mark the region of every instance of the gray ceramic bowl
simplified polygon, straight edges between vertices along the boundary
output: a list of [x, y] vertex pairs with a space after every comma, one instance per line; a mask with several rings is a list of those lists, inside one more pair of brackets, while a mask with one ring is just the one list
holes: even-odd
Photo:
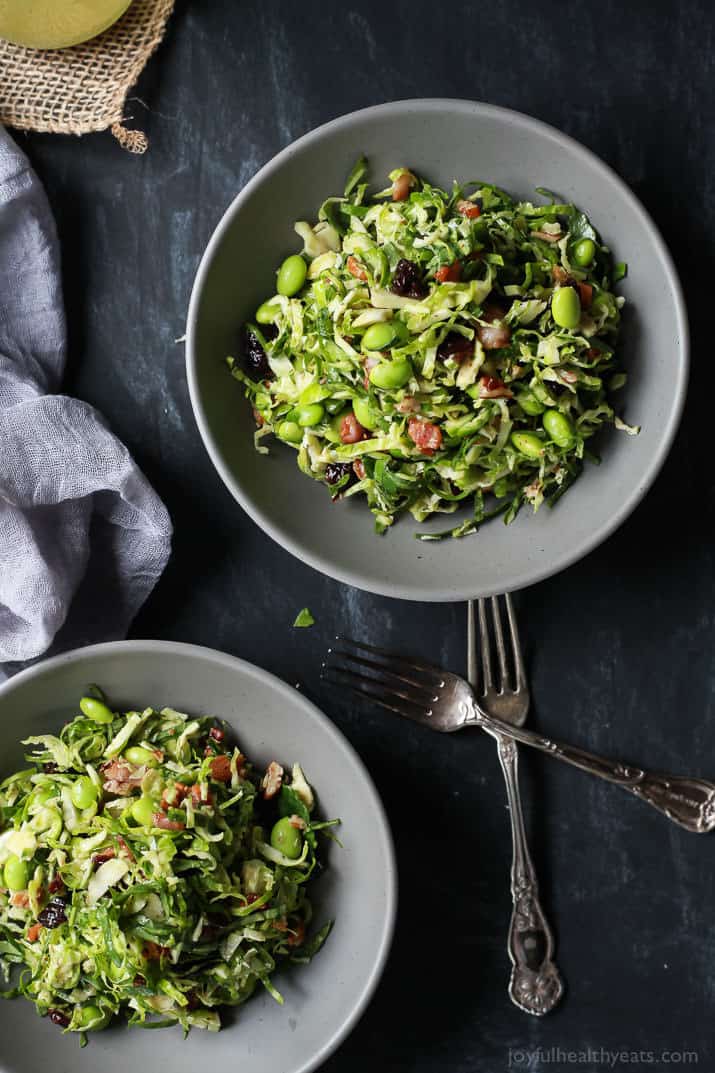
[[194, 1030], [185, 1041], [180, 1030], [145, 1031], [118, 1027], [91, 1036], [89, 1046], [81, 1051], [76, 1035], [63, 1035], [46, 1019], [39, 1019], [31, 1003], [21, 999], [0, 1003], [0, 1073], [82, 1073], [142, 1071], [192, 1073], [208, 1070], [249, 1070], [254, 1073], [305, 1073], [323, 1062], [355, 1024], [370, 999], [386, 961], [392, 933], [396, 901], [396, 874], [390, 833], [379, 798], [361, 761], [332, 723], [294, 689], [248, 663], [208, 649], [168, 642], [134, 641], [95, 646], [52, 659], [18, 675], [0, 688], [0, 778], [22, 767], [21, 738], [54, 730], [77, 711], [77, 702], [89, 683], [100, 683], [117, 707], [170, 705], [190, 713], [220, 715], [231, 724], [248, 755], [261, 765], [273, 758], [300, 759], [319, 792], [321, 812], [342, 817], [342, 848], [330, 846], [330, 867], [316, 882], [313, 897], [318, 918], [337, 921], [325, 947], [310, 965], [281, 972], [277, 982], [286, 1002], [282, 1008], [267, 994], [258, 994], [236, 1013], [227, 1013], [226, 1026], [218, 1035]]
[[[187, 361], [191, 399], [205, 445], [226, 486], [261, 528], [301, 560], [344, 582], [389, 596], [425, 600], [455, 600], [523, 587], [563, 569], [591, 551], [624, 521], [651, 485], [672, 443], [683, 404], [687, 380], [688, 330], [681, 290], [670, 256], [654, 224], [626, 185], [593, 154], [557, 130], [518, 113], [485, 104], [446, 100], [416, 100], [383, 105], [342, 117], [304, 136], [275, 157], [243, 189], [221, 220], [202, 260], [193, 291], [188, 320]], [[293, 230], [294, 220], [312, 219], [325, 196], [340, 191], [358, 154], [368, 155], [374, 181], [383, 184], [390, 169], [403, 164], [445, 186], [454, 178], [491, 180], [521, 197], [535, 197], [534, 187], [548, 187], [586, 210], [618, 259], [628, 261], [630, 274], [620, 289], [628, 301], [622, 345], [632, 377], [622, 396], [626, 419], [643, 427], [637, 439], [613, 432], [603, 442], [603, 465], [590, 468], [553, 511], [545, 508], [534, 517], [526, 508], [509, 529], [497, 520], [461, 542], [427, 543], [413, 539], [419, 525], [403, 518], [383, 537], [374, 536], [372, 515], [357, 497], [333, 506], [323, 486], [299, 474], [292, 449], [276, 444], [269, 457], [256, 455], [252, 445], [253, 421], [239, 385], [229, 381], [223, 358], [236, 351], [240, 324], [274, 288], [276, 268], [287, 254], [301, 249]], [[435, 530], [446, 528], [443, 515], [426, 527]]]

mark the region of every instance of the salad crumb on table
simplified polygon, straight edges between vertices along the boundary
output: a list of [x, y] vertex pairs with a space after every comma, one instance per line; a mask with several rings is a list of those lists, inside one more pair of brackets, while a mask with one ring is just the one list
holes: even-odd
[[276, 289], [244, 327], [242, 355], [227, 361], [254, 409], [256, 450], [266, 454], [269, 435], [295, 449], [300, 471], [325, 484], [333, 499], [364, 495], [382, 533], [406, 510], [419, 522], [469, 506], [469, 513], [444, 533], [420, 533], [421, 540], [466, 535], [499, 513], [510, 523], [523, 505], [554, 504], [582, 473], [584, 459], [599, 460], [586, 443], [608, 424], [635, 435], [639, 430], [616, 416], [610, 396], [627, 382], [616, 349], [622, 299], [612, 289], [627, 269], [614, 261], [583, 211], [542, 190], [548, 203], [518, 202], [492, 183], [471, 182], [442, 191], [403, 167], [392, 171], [388, 188], [369, 196], [366, 158], [358, 160], [341, 195], [323, 201], [315, 225], [302, 220], [295, 225], [304, 251], [288, 256], [278, 270]]
[[117, 1013], [131, 1024], [147, 1028], [175, 1025], [219, 1030], [221, 1006], [239, 1006], [261, 985], [279, 1002], [283, 1000], [272, 979], [282, 962], [307, 963], [327, 939], [332, 922], [313, 929], [308, 882], [320, 869], [317, 834], [339, 822], [315, 820], [315, 795], [298, 763], [288, 772], [275, 760], [260, 775], [230, 738], [227, 726], [210, 717], [193, 718], [169, 708], [115, 714], [100, 696], [86, 696], [80, 701], [80, 712], [59, 734], [30, 737], [22, 743], [33, 747], [27, 767], [0, 783], [0, 964], [11, 987], [1, 993], [4, 998], [25, 997], [60, 1028], [83, 1033], [104, 1028]]

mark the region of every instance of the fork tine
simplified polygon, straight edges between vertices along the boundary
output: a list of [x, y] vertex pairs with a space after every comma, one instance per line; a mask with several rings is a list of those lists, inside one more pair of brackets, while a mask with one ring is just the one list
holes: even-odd
[[406, 672], [419, 671], [434, 680], [438, 679], [441, 683], [442, 673], [439, 667], [416, 660], [408, 660], [396, 653], [363, 642], [359, 642], [343, 635], [336, 635], [335, 641], [352, 646], [357, 649], [377, 656], [395, 666], [399, 666]]
[[491, 596], [491, 603], [494, 631], [500, 674], [500, 680], [498, 686], [500, 693], [507, 689], [510, 685], [507, 666], [506, 652], [498, 596]]
[[342, 649], [330, 649], [327, 657], [341, 657], [350, 663], [373, 670], [383, 675], [388, 675], [404, 685], [411, 686], [425, 694], [424, 702], [435, 699], [432, 695], [435, 691], [427, 683], [399, 674], [384, 663], [363, 657]]
[[418, 695], [408, 692], [387, 680], [384, 673], [380, 679], [375, 678], [335, 662], [327, 662], [324, 666], [326, 670], [330, 670], [354, 681], [379, 690], [379, 695], [387, 694], [391, 696], [420, 707], [429, 705], [435, 698], [426, 694]]
[[486, 694], [488, 690], [492, 688], [492, 680], [491, 657], [486, 615], [486, 603], [484, 599], [480, 597], [479, 602], [479, 624], [482, 670], [482, 695]]
[[[376, 690], [369, 687], [371, 680], [334, 666], [325, 666], [325, 673], [321, 674], [321, 678], [328, 683], [348, 690], [363, 701], [377, 704], [389, 711], [416, 722], [422, 722], [427, 714], [424, 708], [411, 706], [400, 694], [396, 694], [387, 689]], [[385, 698], [395, 700], [395, 704], [389, 704]]]
[[525, 687], [527, 682], [525, 669], [520, 642], [516, 618], [511, 597], [507, 592], [505, 599], [509, 624], [515, 665], [516, 683], [516, 689], [520, 690]]

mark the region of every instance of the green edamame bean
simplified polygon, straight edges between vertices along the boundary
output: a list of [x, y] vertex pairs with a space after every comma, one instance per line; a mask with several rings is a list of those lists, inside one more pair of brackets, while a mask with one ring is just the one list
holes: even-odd
[[302, 836], [300, 831], [291, 824], [289, 817], [285, 816], [278, 820], [272, 828], [270, 839], [271, 846], [291, 859], [296, 859], [300, 856], [302, 849]]
[[568, 448], [573, 443], [574, 437], [574, 429], [572, 423], [568, 417], [560, 411], [555, 409], [551, 409], [546, 411], [542, 419], [542, 423], [545, 430], [552, 440], [559, 446], [563, 448]]
[[14, 854], [11, 854], [6, 861], [3, 872], [4, 884], [11, 892], [23, 891], [27, 888], [28, 878], [28, 868], [24, 861]]
[[517, 393], [516, 400], [523, 411], [530, 416], [534, 416], [542, 414], [546, 408], [529, 389]]
[[585, 238], [576, 242], [572, 250], [572, 258], [575, 264], [581, 267], [588, 267], [593, 261], [596, 251], [596, 246], [591, 238]]
[[142, 795], [132, 803], [130, 811], [133, 819], [142, 826], [151, 826], [153, 815], [156, 810], [155, 802], [148, 795]]
[[298, 293], [305, 282], [307, 273], [307, 264], [300, 255], [294, 254], [285, 259], [277, 274], [277, 291], [281, 296], [291, 297]]
[[325, 413], [325, 408], [319, 403], [312, 403], [314, 404], [302, 405], [297, 408], [295, 412], [298, 425], [302, 427], [313, 427], [321, 422]]
[[131, 746], [124, 751], [124, 756], [126, 760], [135, 765], [144, 765], [150, 767], [154, 767], [158, 766], [159, 761], [152, 751], [140, 746]]
[[98, 699], [91, 697], [83, 697], [80, 701], [80, 708], [83, 714], [97, 723], [106, 724], [112, 722], [114, 716], [108, 706]]
[[369, 326], [363, 336], [362, 343], [364, 348], [368, 350], [383, 350], [390, 346], [395, 338], [396, 332], [391, 322], [379, 322]]
[[368, 399], [360, 397], [353, 400], [353, 411], [358, 421], [364, 428], [372, 430], [377, 427], [379, 416], [375, 410], [370, 404]]
[[408, 382], [412, 374], [412, 368], [410, 362], [406, 359], [379, 362], [371, 371], [369, 377], [370, 381], [377, 387], [384, 390], [398, 389]]
[[560, 326], [567, 329], [573, 329], [578, 326], [581, 315], [581, 305], [578, 293], [573, 287], [563, 286], [554, 291], [551, 302], [551, 310], [554, 321]]
[[263, 325], [272, 324], [277, 318], [280, 312], [280, 306], [269, 300], [261, 305], [256, 312], [255, 317], [256, 322]]
[[90, 1025], [95, 1031], [105, 1026], [107, 1018], [105, 1013], [99, 1007], [90, 1004], [81, 1008], [75, 1015], [75, 1022], [78, 1028], [86, 1031], [90, 1029]]
[[278, 437], [290, 443], [297, 444], [301, 442], [303, 435], [303, 429], [294, 421], [287, 420], [280, 423], [277, 429], [277, 433]]
[[540, 458], [544, 450], [544, 443], [535, 433], [527, 432], [513, 432], [510, 437], [513, 446], [521, 453], [530, 458], [535, 459]]
[[71, 800], [77, 808], [83, 810], [91, 807], [97, 801], [97, 789], [89, 776], [80, 776], [73, 784], [70, 792]]

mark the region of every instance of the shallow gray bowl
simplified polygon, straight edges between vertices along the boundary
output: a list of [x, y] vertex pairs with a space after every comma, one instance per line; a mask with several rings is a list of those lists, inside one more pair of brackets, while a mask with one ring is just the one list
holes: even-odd
[[[300, 559], [341, 581], [382, 594], [418, 600], [456, 600], [524, 587], [569, 566], [598, 545], [624, 521], [654, 481], [674, 438], [687, 383], [688, 327], [680, 286], [669, 253], [649, 216], [624, 183], [593, 154], [559, 131], [521, 114], [485, 104], [448, 100], [415, 100], [382, 105], [342, 117], [302, 137], [269, 162], [241, 191], [215, 230], [199, 269], [189, 309], [187, 343], [188, 382], [195, 414], [206, 447], [226, 486], [261, 528]], [[324, 486], [298, 473], [293, 450], [276, 443], [268, 457], [253, 452], [253, 419], [239, 384], [230, 380], [223, 359], [237, 350], [239, 327], [275, 288], [275, 270], [286, 255], [301, 248], [292, 226], [297, 219], [314, 219], [324, 197], [343, 191], [345, 178], [360, 152], [368, 155], [373, 182], [384, 186], [390, 169], [405, 164], [438, 184], [478, 178], [495, 182], [519, 197], [536, 197], [534, 187], [550, 188], [586, 211], [618, 260], [628, 261], [629, 275], [619, 289], [628, 302], [622, 343], [631, 378], [618, 400], [627, 421], [643, 426], [639, 438], [613, 432], [602, 443], [603, 464], [589, 469], [553, 511], [544, 507], [535, 517], [527, 508], [508, 529], [498, 519], [464, 540], [428, 543], [415, 540], [415, 532], [446, 529], [454, 516], [439, 516], [425, 527], [403, 517], [383, 538], [373, 534], [373, 519], [361, 496], [333, 506]]]
[[239, 742], [258, 766], [274, 758], [300, 762], [317, 789], [322, 814], [342, 817], [341, 848], [330, 845], [329, 868], [315, 883], [313, 897], [318, 921], [335, 918], [335, 926], [324, 948], [310, 965], [281, 970], [275, 980], [286, 1001], [281, 1008], [268, 994], [257, 994], [237, 1011], [226, 1011], [225, 1028], [217, 1034], [194, 1030], [185, 1041], [178, 1027], [155, 1031], [117, 1027], [90, 1036], [89, 1045], [81, 1051], [77, 1034], [64, 1034], [47, 1019], [39, 1019], [32, 1004], [23, 999], [0, 1002], [0, 1073], [136, 1073], [203, 1073], [207, 1070], [248, 1070], [252, 1073], [306, 1073], [324, 1061], [353, 1027], [369, 1001], [385, 964], [392, 934], [396, 901], [396, 874], [390, 833], [377, 793], [361, 761], [332, 723], [294, 689], [250, 664], [209, 649], [170, 642], [134, 641], [94, 646], [46, 661], [18, 675], [0, 688], [0, 778], [23, 767], [21, 737], [55, 731], [77, 712], [78, 699], [92, 682], [102, 685], [116, 708], [172, 706], [192, 714], [212, 714], [226, 719], [234, 728]]

